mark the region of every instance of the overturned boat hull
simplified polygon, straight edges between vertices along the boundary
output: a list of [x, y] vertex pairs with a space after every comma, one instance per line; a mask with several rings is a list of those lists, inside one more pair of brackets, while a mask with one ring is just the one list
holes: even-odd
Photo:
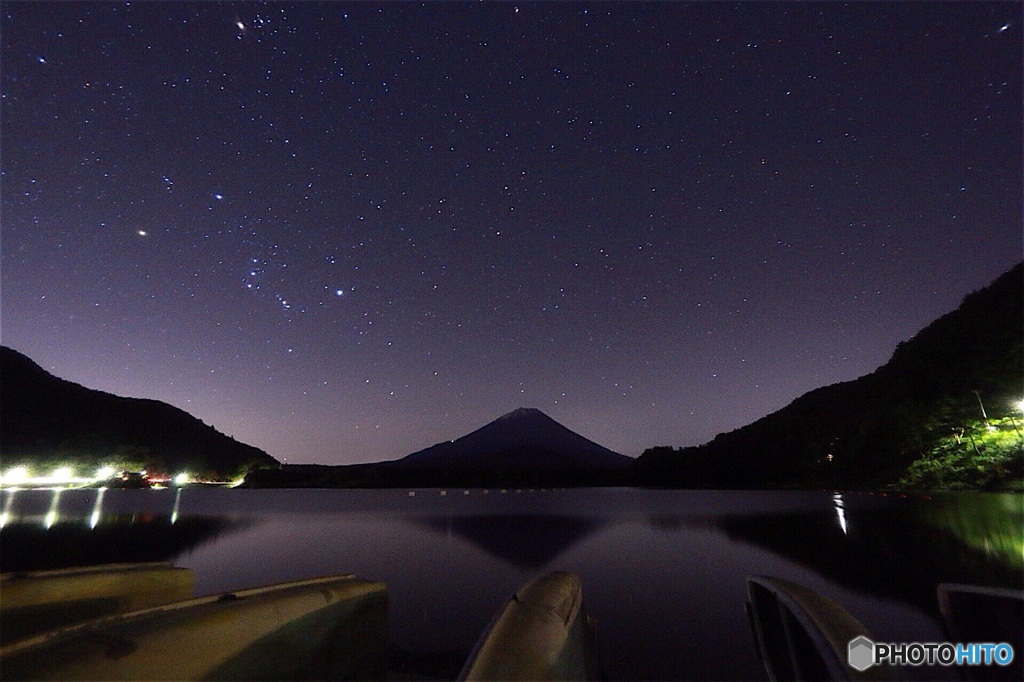
[[194, 576], [191, 570], [162, 562], [113, 564], [54, 570], [8, 573], [0, 575], [0, 642], [6, 644], [43, 632], [102, 617], [151, 607], [192, 598], [194, 588]]
[[759, 654], [771, 680], [884, 680], [899, 679], [899, 671], [891, 667], [873, 666], [861, 671], [852, 668], [847, 661], [849, 643], [858, 637], [871, 637], [866, 627], [837, 603], [804, 586], [775, 577], [758, 576], [747, 578], [748, 594], [747, 609]]
[[180, 680], [326, 679], [383, 678], [387, 596], [385, 585], [345, 575], [299, 581], [185, 601], [100, 619], [27, 639], [0, 649], [0, 676], [4, 679], [133, 680], [175, 679]]
[[509, 598], [479, 642], [460, 675], [461, 680], [593, 680], [602, 679], [600, 663], [592, 630], [582, 603], [581, 583], [575, 575], [563, 572], [554, 572], [532, 579]]

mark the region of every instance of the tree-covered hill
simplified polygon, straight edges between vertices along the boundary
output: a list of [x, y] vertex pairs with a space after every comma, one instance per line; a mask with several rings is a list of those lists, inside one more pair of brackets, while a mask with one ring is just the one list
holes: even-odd
[[82, 471], [94, 471], [96, 467], [108, 465], [128, 469], [146, 469], [151, 472], [171, 475], [184, 471], [200, 476], [222, 478], [238, 476], [253, 468], [279, 465], [276, 460], [261, 450], [234, 440], [176, 407], [154, 400], [126, 398], [91, 389], [51, 375], [27, 357], [10, 348], [0, 346], [0, 451], [5, 469], [17, 465], [26, 465], [44, 470], [71, 465]]
[[810, 391], [782, 409], [740, 429], [720, 435], [705, 445], [678, 449], [663, 447], [649, 449], [636, 461], [637, 482], [649, 485], [750, 487], [823, 485], [827, 486], [868, 487], [890, 484], [918, 488], [1019, 488], [1024, 477], [1024, 435], [1020, 401], [1024, 395], [1024, 267], [1020, 263], [984, 289], [968, 295], [957, 309], [933, 322], [910, 340], [899, 344], [888, 363], [862, 378]]

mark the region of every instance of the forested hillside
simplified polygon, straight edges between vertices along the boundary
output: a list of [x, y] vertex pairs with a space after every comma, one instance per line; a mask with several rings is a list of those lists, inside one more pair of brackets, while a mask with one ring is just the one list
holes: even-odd
[[813, 390], [777, 412], [695, 448], [651, 448], [637, 460], [637, 482], [650, 485], [749, 487], [821, 485], [855, 487], [890, 485], [919, 488], [1019, 488], [1024, 477], [1024, 436], [1020, 401], [1024, 395], [1024, 305], [1024, 266], [1019, 264], [984, 289], [968, 295], [957, 309], [935, 321], [909, 341], [899, 344], [888, 363], [860, 379]]

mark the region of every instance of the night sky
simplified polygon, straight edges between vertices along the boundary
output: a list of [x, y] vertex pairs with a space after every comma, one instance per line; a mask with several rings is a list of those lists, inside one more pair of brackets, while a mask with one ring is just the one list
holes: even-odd
[[886, 361], [896, 346], [1022, 259], [1021, 3], [484, 3], [2, 3], [2, 340], [59, 376], [115, 394], [164, 400], [287, 462], [349, 463], [390, 459], [460, 435], [520, 406], [536, 407], [591, 440], [633, 457], [652, 445], [695, 445], [775, 411], [809, 389], [865, 375]]

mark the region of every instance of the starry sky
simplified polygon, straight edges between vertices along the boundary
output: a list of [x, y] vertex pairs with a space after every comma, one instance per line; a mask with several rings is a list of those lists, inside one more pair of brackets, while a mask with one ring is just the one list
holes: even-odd
[[287, 462], [342, 464], [390, 459], [460, 436], [519, 406], [536, 407], [591, 440], [633, 457], [652, 445], [695, 445], [775, 411], [809, 389], [866, 375], [888, 359], [896, 345], [1010, 268], [1022, 255], [1021, 3], [216, 3], [4, 2], [2, 7], [2, 136], [0, 140], [2, 341], [61, 377], [115, 394], [164, 400]]

